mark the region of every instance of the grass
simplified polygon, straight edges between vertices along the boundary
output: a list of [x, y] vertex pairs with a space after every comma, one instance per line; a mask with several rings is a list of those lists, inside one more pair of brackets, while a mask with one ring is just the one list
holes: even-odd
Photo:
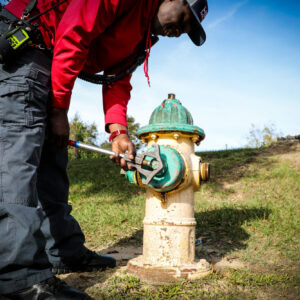
[[73, 204], [73, 214], [79, 222], [86, 233], [87, 243], [90, 248], [96, 249], [113, 244], [121, 239], [133, 238], [141, 242], [142, 234], [137, 234], [137, 228], [142, 229], [142, 225], [144, 206], [144, 195], [142, 190], [135, 186], [128, 183], [120, 174], [120, 169], [116, 166], [106, 157], [100, 157], [99, 159], [71, 161], [69, 168], [69, 172], [71, 184], [70, 202]]
[[[111, 271], [66, 275], [65, 280], [70, 284], [85, 291], [95, 299], [299, 299], [300, 285], [299, 273], [300, 251], [299, 243], [300, 239], [300, 149], [287, 148], [283, 151], [246, 149], [199, 153], [203, 160], [211, 163], [212, 171], [211, 181], [195, 193], [196, 238], [203, 243], [196, 248], [196, 254], [214, 264], [215, 272], [206, 278], [193, 282], [186, 281], [166, 286], [150, 286], [129, 275], [120, 267]], [[70, 162], [69, 171], [71, 186], [70, 201], [73, 205], [73, 214], [81, 225], [86, 237], [87, 247], [98, 250], [131, 245], [141, 247], [145, 198], [144, 190], [129, 184], [120, 174], [120, 170], [105, 157], [95, 159]], [[121, 261], [120, 266], [125, 265], [127, 261]]]

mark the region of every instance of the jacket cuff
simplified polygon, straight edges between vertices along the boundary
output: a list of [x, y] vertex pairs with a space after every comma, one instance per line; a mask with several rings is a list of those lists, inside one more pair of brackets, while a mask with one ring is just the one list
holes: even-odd
[[109, 133], [108, 125], [111, 124], [120, 124], [125, 126], [128, 127], [127, 124], [126, 112], [125, 115], [123, 111], [118, 111], [120, 112], [114, 111], [116, 112], [107, 112], [105, 116], [105, 131]]
[[58, 108], [67, 109], [69, 108], [70, 104], [71, 95], [57, 95], [52, 94], [51, 106], [54, 107]]

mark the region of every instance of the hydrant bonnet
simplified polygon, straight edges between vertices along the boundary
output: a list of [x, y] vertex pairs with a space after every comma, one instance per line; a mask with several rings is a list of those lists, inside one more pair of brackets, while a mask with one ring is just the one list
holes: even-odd
[[140, 138], [150, 133], [169, 132], [179, 132], [187, 134], [195, 135], [199, 136], [199, 142], [205, 138], [205, 134], [203, 130], [197, 126], [193, 125], [193, 119], [189, 111], [182, 105], [180, 101], [176, 99], [174, 94], [169, 94], [168, 99], [165, 99], [162, 104], [157, 107], [153, 112], [150, 118], [149, 125], [144, 126], [139, 129], [137, 133], [138, 137]]

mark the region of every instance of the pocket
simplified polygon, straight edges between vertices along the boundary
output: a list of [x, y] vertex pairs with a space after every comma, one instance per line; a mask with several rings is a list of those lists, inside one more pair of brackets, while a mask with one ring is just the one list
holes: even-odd
[[26, 85], [14, 85], [9, 83], [5, 83], [0, 81], [0, 119], [4, 123], [21, 124], [25, 125], [25, 105], [26, 101], [29, 97], [29, 87]]
[[44, 123], [47, 116], [47, 109], [49, 101], [50, 93], [50, 70], [48, 75], [38, 70], [33, 70], [35, 73], [34, 79], [33, 77], [29, 77], [26, 79], [30, 91], [29, 96], [25, 100], [25, 112], [28, 117], [27, 120], [27, 126], [34, 126], [39, 124]]
[[1, 243], [0, 256], [0, 269], [4, 269], [6, 266], [10, 264], [12, 259], [13, 259], [14, 250], [16, 247], [16, 228], [15, 223], [12, 217], [8, 212], [5, 207], [0, 204], [0, 239]]
[[47, 109], [50, 92], [51, 62], [49, 58], [45, 56], [45, 54], [35, 49], [26, 49], [21, 57], [18, 57], [14, 63], [8, 66], [0, 65], [0, 119], [5, 123], [9, 123], [27, 126], [39, 126], [44, 123], [47, 115]]

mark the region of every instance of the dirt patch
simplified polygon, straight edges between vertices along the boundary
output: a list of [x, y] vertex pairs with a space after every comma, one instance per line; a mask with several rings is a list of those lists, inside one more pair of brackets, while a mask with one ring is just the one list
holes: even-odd
[[102, 286], [106, 284], [111, 277], [116, 275], [122, 277], [126, 269], [127, 262], [131, 259], [136, 257], [142, 254], [142, 246], [129, 245], [127, 246], [114, 246], [106, 249], [96, 250], [98, 254], [113, 256], [117, 261], [117, 267], [114, 269], [108, 269], [104, 271], [75, 273], [71, 273], [57, 276], [71, 286], [75, 287], [78, 289], [87, 291], [91, 288], [97, 287], [101, 289]]
[[235, 257], [224, 257], [213, 265], [215, 270], [222, 272], [229, 268], [237, 270], [238, 269], [242, 269], [246, 267], [245, 263], [239, 260]]
[[282, 154], [288, 154], [300, 151], [300, 144], [298, 140], [294, 141], [286, 142], [279, 142], [272, 144], [262, 152], [262, 155], [265, 156], [272, 156]]
[[272, 147], [272, 145], [262, 152], [261, 156], [265, 157], [269, 157], [272, 156], [278, 158], [282, 163], [286, 162], [290, 164], [292, 168], [298, 168], [300, 165], [300, 144], [297, 140], [296, 142], [284, 143], [275, 143]]
[[140, 255], [142, 255], [143, 249], [142, 251], [142, 246], [129, 245], [127, 246], [115, 246], [99, 251], [100, 254], [107, 255], [114, 257], [117, 261], [118, 266], [122, 266], [127, 263], [127, 261], [136, 257]]
[[298, 167], [300, 164], [300, 144], [294, 148], [294, 151], [296, 152], [290, 153], [281, 154], [279, 157], [281, 161], [288, 161], [294, 167]]

